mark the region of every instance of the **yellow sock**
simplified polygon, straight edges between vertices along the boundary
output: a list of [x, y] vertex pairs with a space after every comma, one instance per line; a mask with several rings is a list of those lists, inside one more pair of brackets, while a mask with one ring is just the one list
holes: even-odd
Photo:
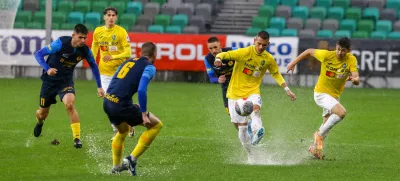
[[131, 154], [134, 158], [138, 159], [146, 150], [150, 145], [152, 142], [156, 137], [160, 131], [163, 125], [162, 122], [159, 122], [158, 124], [151, 128], [143, 132], [139, 139], [138, 143], [134, 149]]
[[77, 138], [80, 139], [80, 122], [76, 122], [78, 123], [72, 123], [71, 126], [72, 131], [73, 135], [73, 139]]
[[128, 134], [128, 132], [121, 134], [118, 132], [114, 138], [112, 142], [112, 153], [113, 165], [115, 166], [119, 166], [121, 163], [121, 159], [124, 145], [124, 141], [126, 137]]

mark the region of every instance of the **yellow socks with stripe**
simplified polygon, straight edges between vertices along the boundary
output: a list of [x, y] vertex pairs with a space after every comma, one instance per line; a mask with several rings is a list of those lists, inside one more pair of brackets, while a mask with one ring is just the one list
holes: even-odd
[[135, 162], [146, 150], [150, 145], [152, 142], [156, 137], [160, 131], [163, 126], [162, 122], [159, 122], [158, 124], [151, 128], [143, 132], [139, 139], [139, 140], [136, 146], [132, 152], [131, 154]]
[[112, 153], [113, 165], [115, 166], [119, 166], [121, 163], [121, 159], [124, 145], [124, 141], [126, 137], [128, 134], [128, 132], [122, 134], [118, 132], [117, 133], [114, 138], [112, 142]]
[[80, 139], [80, 122], [76, 122], [78, 123], [72, 123], [71, 126], [72, 131], [73, 135], [73, 139]]

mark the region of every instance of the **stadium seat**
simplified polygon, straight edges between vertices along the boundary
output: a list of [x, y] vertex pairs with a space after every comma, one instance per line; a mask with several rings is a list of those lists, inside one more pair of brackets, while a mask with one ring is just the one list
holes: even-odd
[[177, 13], [180, 14], [186, 14], [188, 17], [189, 19], [192, 15], [193, 17], [194, 11], [194, 5], [190, 3], [185, 3], [183, 4], [179, 7], [177, 9]]
[[281, 5], [283, 5], [288, 6], [292, 8], [297, 6], [298, 2], [298, 0], [281, 0]]
[[171, 25], [173, 26], [167, 26], [165, 30], [165, 33], [180, 34], [182, 33], [182, 28], [179, 26]]
[[392, 31], [392, 22], [388, 20], [380, 20], [376, 22], [376, 27], [375, 29], [376, 31], [385, 32], [387, 33]]
[[164, 27], [164, 28], [170, 24], [171, 18], [169, 15], [158, 14], [160, 15], [156, 15], [154, 23], [156, 25], [160, 25]]
[[337, 19], [339, 21], [344, 18], [344, 9], [341, 7], [333, 7], [329, 8], [327, 15], [327, 18], [332, 19]]
[[315, 0], [299, 0], [298, 5], [300, 6], [304, 6], [309, 8], [307, 9], [310, 9], [314, 6], [315, 2]]
[[212, 6], [210, 4], [204, 3], [199, 3], [201, 4], [197, 4], [195, 8], [195, 13], [197, 16], [201, 16], [204, 17], [205, 21], [207, 22], [211, 22], [212, 20]]
[[[27, 0], [23, 2], [22, 1], [23, 5], [22, 9], [28, 11], [37, 11], [39, 8], [39, 1], [35, 0], [37, 1], [27, 1]], [[6, 3], [6, 1], [3, 2]]]
[[15, 18], [15, 21], [27, 23], [32, 21], [32, 12], [30, 11], [18, 11]]
[[335, 19], [325, 19], [322, 24], [322, 29], [331, 30], [332, 32], [336, 32], [334, 31], [338, 30], [339, 26], [339, 21]]
[[339, 38], [346, 37], [351, 38], [351, 32], [347, 30], [339, 30], [334, 33], [334, 37]]
[[45, 12], [43, 11], [38, 11], [34, 12], [34, 13], [32, 21], [35, 22], [39, 22], [43, 24], [45, 24]]
[[24, 29], [25, 27], [26, 22], [20, 22], [16, 21], [15, 23], [14, 21], [14, 26], [12, 26], [16, 29]]
[[342, 7], [343, 9], [347, 9], [350, 5], [350, 0], [334, 0], [333, 2], [333, 6], [338, 7]]
[[317, 37], [322, 38], [332, 38], [333, 36], [333, 35], [332, 31], [328, 30], [319, 30], [317, 33]]
[[142, 14], [143, 10], [143, 6], [141, 2], [136, 2], [136, 1], [134, 2], [128, 2], [127, 7], [127, 13], [132, 13], [136, 15], [136, 16], [140, 16]]
[[58, 23], [54, 23], [53, 21], [52, 25], [52, 29], [55, 30], [59, 30], [60, 28], [60, 24]]
[[55, 23], [65, 23], [67, 19], [67, 15], [65, 13], [61, 12], [52, 12], [52, 22]]
[[263, 17], [272, 17], [274, 15], [275, 9], [273, 6], [267, 5], [262, 5], [264, 6], [260, 6], [258, 10], [258, 16]]
[[90, 24], [96, 26], [100, 25], [101, 21], [101, 17], [100, 13], [96, 12], [88, 12], [90, 13], [86, 13], [85, 16], [85, 22], [86, 24]]
[[189, 21], [188, 23], [189, 20], [187, 19], [189, 19], [187, 15], [185, 14], [176, 14], [178, 15], [174, 15], [172, 18], [171, 26], [172, 25], [181, 26], [179, 27], [183, 28], [188, 25]]
[[299, 30], [303, 29], [304, 26], [303, 19], [297, 18], [291, 18], [289, 19], [288, 19], [286, 23], [286, 27], [289, 29], [294, 29]]
[[377, 21], [375, 20], [379, 20], [379, 9], [375, 8], [372, 8], [370, 7], [363, 10], [363, 16], [361, 16], [365, 19], [371, 19]]
[[165, 4], [166, 2], [166, 0], [152, 0], [149, 2], [157, 3], [161, 4], [159, 5], [161, 6]]
[[60, 29], [63, 30], [70, 30], [74, 29], [74, 28], [76, 24], [68, 23], [64, 23], [60, 25]]
[[98, 12], [103, 13], [104, 9], [108, 7], [108, 2], [100, 1], [92, 3], [92, 12]]
[[357, 39], [365, 39], [369, 38], [368, 33], [369, 32], [363, 31], [356, 31], [352, 33], [352, 38]]
[[116, 8], [118, 10], [119, 14], [122, 14], [126, 12], [127, 4], [127, 3], [120, 1], [112, 1], [111, 3], [110, 1], [110, 6]]
[[198, 27], [196, 26], [188, 26], [183, 29], [183, 33], [188, 34], [199, 34], [199, 32], [200, 32]]
[[149, 25], [147, 31], [150, 33], [164, 33], [164, 27], [160, 25]]
[[127, 14], [123, 14], [118, 18], [120, 19], [120, 23], [121, 25], [125, 25], [129, 27], [128, 29], [131, 29], [132, 26], [136, 24], [136, 15], [134, 14], [125, 13]]
[[317, 0], [316, 3], [317, 4], [314, 6], [318, 7], [322, 7], [326, 8], [326, 9], [331, 7], [332, 5], [332, 0]]
[[313, 9], [312, 7], [310, 14], [310, 18], [317, 18], [321, 20], [325, 19], [326, 15], [327, 15], [327, 11], [326, 8], [322, 7], [314, 7]]
[[304, 30], [299, 30], [298, 35], [300, 38], [315, 38], [316, 36], [316, 34], [314, 30], [310, 29], [302, 29]]
[[297, 31], [296, 29], [285, 29], [281, 32], [281, 36], [288, 37], [296, 37], [298, 36]]
[[268, 32], [271, 38], [272, 37], [279, 37], [280, 35], [280, 31], [282, 31], [276, 28], [267, 28], [263, 30], [267, 32]]
[[256, 27], [262, 29], [263, 29], [267, 27], [269, 22], [268, 21], [269, 19], [265, 17], [253, 17], [252, 22], [252, 27]]
[[355, 31], [357, 29], [357, 25], [355, 20], [351, 19], [345, 19], [341, 21], [339, 27], [340, 25], [340, 30], [344, 30]]
[[256, 27], [248, 27], [246, 31], [245, 35], [250, 36], [255, 36], [263, 29]]
[[367, 7], [368, 5], [368, 1], [364, 0], [351, 0], [350, 4], [352, 8], [353, 7], [357, 7], [362, 9]]
[[61, 1], [60, 3], [59, 1], [58, 7], [59, 8], [57, 8], [59, 12], [63, 12], [63, 13], [67, 14], [72, 11], [73, 11], [74, 3], [73, 1]]
[[[42, 11], [46, 11], [46, 0], [40, 0], [40, 9], [38, 10]], [[56, 10], [58, 5], [61, 0], [52, 0], [52, 10], [54, 11]], [[21, 1], [22, 3], [22, 0]]]
[[271, 19], [269, 23], [269, 28], [276, 28], [280, 30], [280, 31], [284, 29], [286, 26], [286, 20], [284, 18], [280, 17], [275, 17], [271, 18]]
[[307, 19], [305, 23], [304, 29], [310, 29], [315, 31], [316, 33], [321, 27], [321, 20], [317, 18], [310, 18], [312, 19]]
[[390, 32], [387, 37], [387, 39], [400, 40], [400, 32]]
[[89, 31], [95, 31], [93, 30], [97, 27], [95, 25], [86, 23], [84, 25], [86, 26]]
[[385, 7], [386, 1], [387, 0], [368, 0], [368, 6], [370, 7], [377, 8], [379, 10], [383, 9]]
[[169, 5], [165, 6], [164, 8], [161, 8], [161, 12], [159, 13], [164, 14], [171, 16], [171, 17], [175, 15], [177, 11], [177, 7], [173, 6], [167, 6]]
[[153, 24], [154, 18], [151, 16], [146, 15], [142, 15], [138, 17], [136, 23], [137, 21], [137, 25], [141, 25], [146, 26], [146, 29], [147, 31], [147, 27]]
[[375, 23], [371, 20], [360, 20], [358, 23], [358, 30], [361, 31], [365, 31], [369, 33], [373, 31], [375, 27], [374, 24]]
[[143, 25], [134, 25], [136, 26], [132, 26], [131, 29], [132, 32], [147, 32], [147, 26]]
[[79, 12], [71, 12], [68, 14], [67, 21], [69, 23], [75, 24], [82, 23], [83, 23], [84, 18], [83, 13]]
[[308, 7], [304, 6], [298, 6], [293, 8], [292, 17], [295, 18], [301, 18], [303, 20], [307, 19], [309, 15], [309, 11]]
[[192, 16], [190, 19], [189, 23], [191, 26], [195, 26], [199, 28], [199, 32], [202, 33], [206, 32], [205, 23], [205, 21], [203, 17], [199, 16]]
[[395, 9], [385, 9], [381, 11], [380, 14], [380, 19], [383, 20], [388, 20], [393, 21], [397, 20], [397, 13]]
[[264, 5], [267, 5], [275, 7], [279, 5], [281, 0], [264, 0]]
[[361, 8], [355, 7], [350, 7], [352, 8], [348, 8], [346, 11], [345, 16], [346, 19], [352, 19], [357, 20], [361, 19], [362, 15], [362, 13]]
[[395, 22], [394, 21], [393, 27], [393, 31], [400, 31], [400, 20], [399, 20]]
[[184, 0], [168, 0], [166, 7], [172, 7], [176, 8], [180, 6], [181, 3], [182, 5], [183, 1]]
[[399, 8], [400, 10], [400, 1], [398, 0], [387, 0], [386, 4], [386, 8], [391, 8], [396, 10], [396, 12]]
[[91, 2], [86, 0], [81, 0], [79, 1], [78, 1], [75, 3], [75, 7], [74, 11], [85, 13], [90, 12], [91, 8], [90, 10], [91, 6]]
[[278, 6], [277, 8], [276, 6], [275, 15], [275, 16], [280, 17], [282, 17], [286, 19], [291, 17], [292, 15], [292, 8], [288, 6]]
[[43, 23], [39, 22], [30, 22], [26, 24], [25, 28], [28, 29], [43, 29]]
[[370, 38], [373, 39], [385, 40], [387, 37], [387, 33], [385, 32], [375, 31], [371, 33]]

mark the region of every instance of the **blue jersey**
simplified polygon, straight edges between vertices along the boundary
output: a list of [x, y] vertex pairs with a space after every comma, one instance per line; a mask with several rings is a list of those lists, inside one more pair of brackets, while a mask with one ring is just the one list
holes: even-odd
[[[235, 61], [233, 60], [228, 62], [228, 64], [224, 66], [220, 67], [215, 67], [214, 65], [215, 57], [210, 53], [206, 55], [204, 61], [206, 67], [207, 73], [210, 79], [210, 82], [213, 83], [218, 83], [218, 77], [222, 75], [225, 75], [228, 80], [229, 80], [232, 73]], [[225, 47], [227, 48], [222, 48], [222, 52], [226, 52], [231, 50], [235, 50], [237, 48], [233, 47], [231, 48], [229, 47]], [[226, 81], [225, 84], [228, 84], [229, 82], [230, 81]]]
[[156, 70], [154, 65], [145, 57], [141, 57], [138, 59], [130, 59], [122, 63], [114, 75], [107, 90], [106, 97], [107, 100], [114, 103], [117, 107], [121, 108], [128, 107], [132, 104], [132, 96], [137, 93], [141, 112], [146, 112], [147, 110], [146, 105], [147, 107], [147, 87], [150, 81], [155, 75]]
[[[72, 38], [71, 36], [62, 36], [55, 41], [35, 53], [35, 57], [38, 62], [43, 68], [43, 73], [41, 77], [42, 81], [53, 82], [63, 82], [72, 81], [73, 77], [73, 72], [75, 67], [81, 60], [86, 59], [92, 69], [92, 71], [95, 76], [98, 87], [101, 87], [99, 71], [96, 63], [93, 57], [91, 50], [85, 45], [81, 47], [73, 47], [71, 42]], [[57, 69], [57, 73], [53, 76], [48, 76], [47, 71], [51, 68]], [[44, 57], [48, 55], [47, 60], [44, 60]]]

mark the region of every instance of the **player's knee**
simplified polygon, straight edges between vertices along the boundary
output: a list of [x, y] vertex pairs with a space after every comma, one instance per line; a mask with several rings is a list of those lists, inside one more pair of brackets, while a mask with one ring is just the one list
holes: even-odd
[[254, 113], [255, 112], [260, 110], [260, 106], [258, 105], [254, 105], [253, 108]]
[[342, 109], [338, 112], [338, 116], [342, 119], [344, 119], [347, 113], [346, 109], [344, 108]]
[[72, 111], [74, 108], [74, 103], [72, 102], [67, 102], [66, 104], [65, 102], [65, 107], [68, 111]]
[[37, 111], [36, 116], [37, 114], [37, 118], [40, 120], [43, 120], [47, 118], [48, 114], [48, 112], [42, 111]]

